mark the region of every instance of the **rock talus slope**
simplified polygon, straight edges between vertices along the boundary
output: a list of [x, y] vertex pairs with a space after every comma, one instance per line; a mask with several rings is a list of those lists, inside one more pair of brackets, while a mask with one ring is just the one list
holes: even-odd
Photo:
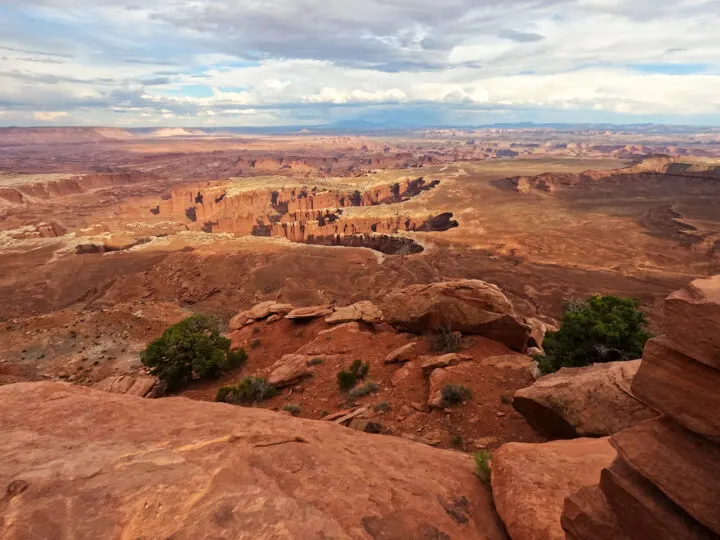
[[173, 398], [154, 400], [105, 393], [61, 383], [18, 383], [0, 388], [0, 438], [3, 442], [0, 478], [4, 496], [0, 501], [0, 538], [11, 540], [34, 538], [82, 539], [143, 538], [223, 538], [492, 539], [506, 538], [492, 508], [487, 488], [474, 476], [472, 459], [464, 454], [439, 450], [392, 437], [367, 435], [326, 422], [300, 420], [268, 411]]

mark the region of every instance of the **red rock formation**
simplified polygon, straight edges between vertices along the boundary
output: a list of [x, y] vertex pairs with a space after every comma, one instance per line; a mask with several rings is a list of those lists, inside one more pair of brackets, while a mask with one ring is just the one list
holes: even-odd
[[298, 419], [265, 410], [176, 398], [153, 400], [99, 392], [63, 383], [46, 382], [0, 386], [0, 438], [3, 442], [0, 478], [2, 487], [0, 537], [7, 540], [105, 538], [387, 538], [408, 539], [499, 540], [507, 538], [494, 511], [487, 488], [474, 477], [472, 460], [467, 454], [439, 450], [393, 437], [368, 435], [332, 423]]
[[[613, 529], [621, 533], [615, 537], [636, 540], [649, 538], [704, 539], [720, 539], [720, 513], [717, 508], [720, 497], [720, 440], [718, 429], [718, 387], [720, 376], [717, 366], [706, 364], [684, 354], [677, 349], [689, 352], [688, 348], [677, 344], [671, 336], [679, 336], [679, 342], [686, 343], [684, 334], [693, 335], [696, 317], [700, 328], [717, 328], [720, 322], [717, 318], [720, 307], [720, 275], [704, 280], [697, 280], [685, 289], [670, 296], [666, 303], [666, 334], [647, 343], [641, 366], [631, 386], [633, 394], [665, 413], [663, 417], [646, 421], [614, 435], [610, 440], [619, 456], [615, 463], [603, 470], [600, 484], [567, 498], [562, 523], [569, 537], [578, 540], [607, 537], [599, 531]], [[720, 345], [714, 337], [704, 336], [702, 347], [690, 347], [706, 360], [716, 354], [708, 347]], [[693, 314], [687, 318], [679, 318], [678, 313]]]

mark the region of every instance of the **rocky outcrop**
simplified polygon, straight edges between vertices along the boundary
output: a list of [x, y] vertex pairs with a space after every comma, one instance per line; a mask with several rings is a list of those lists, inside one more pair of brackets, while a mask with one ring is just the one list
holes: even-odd
[[[600, 482], [587, 493], [577, 493], [567, 500], [562, 522], [568, 536], [578, 540], [605, 538], [610, 526], [619, 529], [622, 534], [615, 537], [636, 540], [649, 538], [698, 539], [720, 539], [720, 515], [717, 502], [720, 498], [720, 450], [717, 390], [720, 377], [711, 360], [715, 357], [711, 337], [700, 344], [688, 342], [686, 336], [702, 337], [696, 328], [711, 329], [713, 316], [720, 308], [720, 297], [714, 294], [715, 279], [699, 280], [667, 299], [665, 328], [668, 333], [648, 342], [643, 353], [643, 360], [631, 386], [633, 394], [662, 412], [663, 416], [645, 421], [613, 435], [609, 440], [618, 452], [618, 459], [603, 470]], [[705, 362], [688, 355], [691, 351], [703, 356]], [[590, 496], [596, 502], [589, 504]]]
[[335, 312], [325, 319], [325, 322], [332, 324], [354, 322], [361, 321], [367, 323], [378, 323], [382, 322], [383, 318], [382, 312], [376, 305], [369, 301], [361, 301], [346, 307], [335, 308]]
[[564, 368], [555, 373], [540, 378], [532, 386], [516, 391], [512, 404], [538, 431], [550, 438], [596, 437], [610, 435], [659, 414], [636, 398], [630, 390], [631, 383], [640, 366], [641, 360], [597, 364], [581, 368]]
[[296, 320], [309, 319], [328, 316], [333, 313], [334, 310], [332, 306], [326, 305], [320, 306], [313, 306], [294, 309], [285, 315], [286, 318]]
[[0, 478], [3, 491], [0, 537], [7, 540], [105, 538], [332, 538], [336, 539], [393, 538], [475, 540], [500, 540], [506, 536], [493, 510], [487, 489], [474, 477], [472, 459], [465, 454], [439, 450], [393, 437], [370, 435], [325, 422], [303, 420], [260, 409], [179, 399], [146, 400], [98, 392], [62, 383], [46, 382], [0, 386], [0, 438], [3, 442]]
[[255, 305], [251, 309], [239, 313], [231, 319], [228, 325], [231, 332], [239, 329], [258, 320], [264, 319], [272, 315], [285, 315], [293, 311], [293, 306], [289, 304], [284, 304], [273, 301], [268, 301]]
[[503, 445], [493, 453], [491, 464], [492, 471], [491, 478], [494, 502], [512, 540], [565, 540], [565, 534], [559, 522], [565, 498], [579, 489], [599, 482], [601, 470], [612, 462], [616, 454], [606, 438], [598, 439], [578, 439], [570, 441], [556, 441], [542, 444], [510, 443]]
[[145, 398], [157, 398], [162, 397], [166, 389], [166, 384], [161, 381], [156, 377], [146, 376], [140, 376], [136, 377], [130, 376], [111, 376], [101, 381], [92, 387], [96, 390], [110, 393], [123, 394]]
[[456, 281], [411, 286], [388, 294], [382, 308], [386, 321], [401, 330], [420, 334], [445, 329], [462, 332], [464, 334], [478, 334], [503, 343], [524, 353], [532, 328], [515, 315], [513, 306], [497, 286], [478, 280], [461, 280]]
[[720, 442], [720, 387], [720, 371], [693, 359], [678, 351], [675, 342], [665, 337], [649, 340], [643, 352], [643, 365], [636, 376], [632, 388], [636, 394], [653, 407], [667, 415], [686, 428]]
[[472, 361], [473, 357], [466, 354], [450, 353], [445, 355], [428, 357], [423, 357], [420, 359], [423, 372], [430, 373], [435, 369], [440, 368], [444, 368], [457, 365], [463, 362]]
[[[665, 303], [665, 314], [664, 333], [675, 345], [676, 349], [697, 361], [716, 369], [720, 369], [720, 275], [706, 279], [696, 280], [685, 288], [675, 292], [668, 297]], [[692, 324], [686, 323], [692, 320]]]

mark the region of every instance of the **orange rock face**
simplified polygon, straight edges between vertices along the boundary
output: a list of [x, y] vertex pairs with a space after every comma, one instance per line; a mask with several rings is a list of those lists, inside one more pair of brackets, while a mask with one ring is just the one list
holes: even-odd
[[487, 488], [473, 475], [473, 463], [469, 455], [435, 449], [393, 437], [366, 434], [327, 422], [301, 420], [268, 411], [175, 398], [152, 400], [102, 393], [61, 383], [13, 384], [0, 388], [0, 436], [4, 442], [0, 478], [5, 491], [0, 536], [4, 539], [53, 538], [73, 540], [81, 538], [318, 538], [351, 539], [386, 538], [494, 540], [506, 536], [493, 510]]

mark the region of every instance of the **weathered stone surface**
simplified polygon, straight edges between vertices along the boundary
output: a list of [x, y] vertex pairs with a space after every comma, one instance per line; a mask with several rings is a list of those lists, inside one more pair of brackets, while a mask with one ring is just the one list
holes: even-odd
[[338, 332], [345, 331], [352, 333], [360, 333], [360, 325], [356, 322], [347, 322], [349, 323], [339, 324], [329, 329], [325, 330], [319, 331], [317, 335], [320, 336], [324, 336]]
[[239, 313], [231, 319], [228, 326], [231, 332], [235, 331], [257, 320], [264, 319], [272, 314], [283, 315], [292, 311], [293, 307], [289, 304], [282, 304], [272, 300], [260, 303], [254, 306], [250, 309]]
[[509, 355], [503, 355], [487, 357], [481, 360], [481, 364], [485, 366], [508, 369], [529, 370], [533, 359], [526, 355], [513, 354]]
[[[582, 488], [568, 497], [565, 501], [560, 521], [567, 540], [631, 540], [620, 526], [614, 513], [600, 488], [596, 484]], [[641, 540], [650, 540], [651, 537], [645, 537]]]
[[473, 357], [471, 355], [455, 353], [451, 353], [440, 356], [424, 357], [420, 359], [422, 363], [421, 365], [422, 369], [425, 373], [429, 373], [438, 368], [444, 368], [457, 365], [464, 362], [473, 361]]
[[635, 470], [651, 482], [671, 500], [682, 508], [697, 521], [717, 534], [720, 534], [720, 513], [717, 508], [720, 497], [720, 446], [675, 424], [670, 418], [662, 417], [644, 422], [614, 435], [610, 440], [624, 461]]
[[[0, 386], [0, 438], [3, 442], [0, 479], [4, 497], [0, 534], [4, 540], [57, 539], [173, 538], [177, 540], [207, 538], [340, 539], [393, 538], [473, 540], [506, 538], [494, 512], [486, 488], [474, 477], [472, 459], [464, 454], [434, 449], [395, 438], [369, 435], [324, 422], [310, 421], [281, 415], [265, 410], [175, 398], [150, 400], [105, 393], [61, 383], [43, 382]], [[456, 498], [463, 500], [463, 512], [448, 512]]]
[[450, 374], [447, 369], [434, 369], [430, 375], [429, 379], [428, 406], [434, 408], [445, 408], [447, 405], [442, 395], [442, 388], [448, 383]]
[[649, 538], [664, 538], [680, 540], [700, 540], [717, 539], [718, 537], [694, 520], [681, 508], [669, 499], [649, 481], [630, 467], [622, 458], [618, 457], [610, 466], [604, 469], [601, 474], [600, 487], [615, 515], [619, 524], [630, 538], [641, 540]]
[[598, 364], [582, 368], [564, 368], [557, 372], [540, 378], [532, 386], [516, 391], [512, 404], [537, 430], [551, 438], [571, 438], [581, 436], [603, 436], [610, 435], [644, 420], [657, 416], [657, 412], [634, 397], [630, 391], [631, 382], [639, 368], [641, 360]]
[[94, 385], [94, 389], [100, 391], [119, 394], [124, 394], [146, 398], [158, 398], [163, 395], [166, 387], [157, 377], [147, 376], [111, 376]]
[[391, 377], [391, 384], [396, 388], [402, 387], [410, 380], [415, 377], [418, 372], [421, 373], [418, 366], [413, 361], [409, 361], [396, 370]]
[[356, 321], [362, 321], [368, 323], [380, 323], [383, 319], [383, 315], [381, 310], [376, 305], [369, 301], [362, 301], [345, 307], [335, 308], [335, 312], [325, 319], [325, 322], [332, 324], [340, 323], [344, 323]]
[[443, 282], [426, 285], [416, 285], [390, 293], [381, 307], [387, 321], [402, 330], [420, 334], [441, 329], [449, 329], [467, 334], [478, 334], [503, 343], [522, 352], [526, 349], [531, 330], [529, 326], [515, 316], [513, 306], [497, 286], [478, 280], [461, 280], [449, 282]]
[[271, 366], [271, 373], [267, 380], [268, 383], [277, 387], [283, 387], [294, 383], [305, 377], [309, 376], [312, 371], [311, 360], [318, 358], [325, 361], [333, 356], [321, 355], [288, 354], [283, 356]]
[[696, 361], [677, 351], [674, 343], [662, 336], [648, 341], [644, 349], [642, 366], [632, 382], [632, 390], [635, 395], [653, 407], [671, 417], [681, 425], [695, 432], [720, 442], [720, 371]]
[[384, 361], [387, 364], [402, 362], [406, 362], [416, 357], [417, 355], [417, 345], [414, 341], [394, 350], [388, 354]]
[[297, 308], [287, 313], [286, 318], [298, 320], [299, 319], [306, 319], [322, 317], [329, 315], [334, 311], [332, 307], [327, 305], [322, 306], [313, 306], [301, 308]]
[[541, 320], [537, 318], [531, 317], [524, 320], [531, 327], [530, 335], [528, 339], [528, 347], [534, 347], [539, 349], [543, 349], [543, 341], [545, 336], [548, 331], [548, 326]]
[[491, 482], [496, 508], [513, 540], [565, 539], [565, 535], [562, 529], [560, 520], [565, 498], [583, 487], [597, 484], [600, 478], [600, 470], [611, 463], [616, 454], [606, 438], [598, 439], [578, 439], [570, 441], [556, 441], [540, 444], [508, 443], [493, 452], [491, 464]]
[[695, 280], [686, 287], [673, 293], [666, 299], [664, 328], [666, 336], [673, 341], [677, 349], [691, 358], [720, 370], [720, 274], [706, 279]]

